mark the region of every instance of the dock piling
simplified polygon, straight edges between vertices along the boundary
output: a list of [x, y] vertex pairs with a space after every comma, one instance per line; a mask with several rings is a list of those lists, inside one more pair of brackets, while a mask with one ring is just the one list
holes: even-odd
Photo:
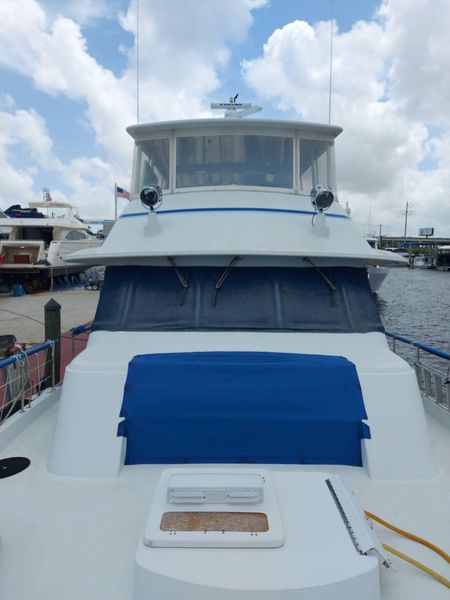
[[61, 306], [55, 299], [51, 299], [44, 305], [45, 315], [45, 340], [55, 340], [56, 342], [51, 349], [51, 362], [47, 361], [45, 365], [45, 381], [47, 382], [51, 381], [53, 386], [60, 381], [60, 367], [61, 345]]

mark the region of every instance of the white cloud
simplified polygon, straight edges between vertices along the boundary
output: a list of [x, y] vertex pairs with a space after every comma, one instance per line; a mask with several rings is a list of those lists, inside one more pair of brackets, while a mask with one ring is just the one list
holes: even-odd
[[[115, 177], [110, 164], [97, 157], [78, 157], [66, 165], [60, 179], [64, 183], [71, 201], [77, 206], [82, 209], [81, 217], [99, 218], [104, 217], [111, 218], [113, 215], [113, 190], [112, 183]], [[57, 192], [53, 195], [56, 196]]]
[[[102, 66], [90, 53], [81, 28], [108, 14], [117, 3], [98, 0], [61, 3], [54, 0], [16, 0], [0, 4], [0, 65], [30, 78], [37, 89], [54, 96], [62, 95], [86, 106], [85, 117], [95, 135], [96, 142], [108, 154], [108, 165], [96, 157], [80, 157], [61, 167], [54, 158], [50, 159], [51, 144], [47, 139], [41, 148], [31, 144], [31, 137], [26, 140], [32, 155], [41, 168], [54, 169], [82, 209], [92, 213], [92, 198], [99, 199], [99, 207], [106, 203], [113, 179], [127, 187], [130, 175], [132, 141], [125, 131], [126, 126], [135, 122], [135, 47], [128, 50], [129, 64], [121, 78]], [[149, 120], [199, 116], [207, 112], [207, 96], [220, 86], [219, 72], [229, 60], [228, 43], [243, 40], [252, 22], [251, 11], [265, 4], [268, 0], [210, 0], [206, 3], [202, 0], [171, 0], [170, 11], [165, 0], [141, 3], [141, 103], [141, 120]], [[134, 0], [121, 18], [122, 27], [134, 34], [136, 6]], [[37, 129], [39, 119], [34, 118], [32, 125]]]
[[[350, 31], [342, 34], [335, 30], [334, 39], [332, 121], [343, 125], [344, 132], [336, 143], [341, 199], [350, 202], [355, 217], [367, 221], [370, 213], [373, 221], [390, 225], [390, 233], [401, 230], [403, 206], [408, 198], [416, 206], [411, 221], [411, 231], [415, 231], [431, 213], [440, 232], [450, 234], [450, 207], [444, 195], [450, 181], [442, 162], [444, 149], [438, 138], [430, 144], [429, 125], [433, 124], [445, 129], [450, 123], [450, 107], [447, 96], [450, 83], [450, 12], [446, 0], [435, 0], [432, 12], [428, 3], [417, 0], [384, 0], [374, 20], [355, 23]], [[264, 100], [275, 103], [281, 110], [297, 112], [305, 120], [328, 122], [328, 104], [330, 23], [309, 24], [301, 21], [295, 21], [274, 32], [267, 41], [260, 57], [241, 63], [246, 83]], [[426, 169], [422, 167], [432, 156], [437, 164]]]
[[[24, 205], [31, 200], [36, 200], [35, 179], [40, 173], [52, 174], [58, 178], [64, 189], [57, 186], [52, 189], [52, 195], [55, 200], [69, 200], [82, 209], [82, 215], [90, 218], [113, 217], [113, 192], [112, 185], [114, 174], [110, 164], [97, 157], [77, 157], [67, 164], [63, 163], [54, 156], [53, 145], [44, 120], [33, 108], [28, 111], [22, 110], [0, 112], [0, 199], [2, 208], [19, 203]], [[19, 169], [12, 166], [18, 150], [21, 163], [32, 162]]]
[[424, 120], [429, 123], [450, 124], [450, 106], [448, 100], [448, 91], [450, 87], [450, 13], [448, 0], [435, 0], [431, 2], [424, 0], [385, 0], [378, 11], [383, 23], [391, 57], [389, 95], [396, 99], [404, 111], [412, 117]]
[[[60, 162], [54, 158], [52, 151], [52, 143], [47, 131], [44, 120], [32, 109], [28, 111], [20, 110], [13, 112], [4, 111], [0, 112], [0, 198], [4, 207], [11, 204], [24, 203], [34, 198], [33, 185], [33, 176], [36, 171], [36, 167], [29, 164], [20, 169], [13, 167], [12, 160], [17, 148], [28, 155], [29, 159], [42, 168], [49, 169], [60, 169]], [[14, 103], [12, 99], [5, 108], [13, 107]]]
[[[171, 0], [169, 10], [166, 0], [155, 0], [150, 3], [141, 3], [139, 40], [141, 96], [141, 120], [148, 121], [178, 118], [209, 116], [208, 98], [220, 85], [219, 72], [228, 62], [230, 55], [228, 46], [230, 42], [243, 40], [253, 20], [251, 11], [266, 4], [268, 0], [210, 0], [206, 2], [199, 0]], [[133, 2], [121, 20], [124, 29], [136, 34], [136, 6]], [[126, 84], [135, 89], [136, 45], [129, 53], [129, 69], [125, 76]]]
[[[142, 119], [147, 120], [204, 115], [207, 96], [221, 84], [216, 71], [227, 62], [229, 55], [227, 42], [242, 40], [252, 22], [251, 10], [264, 4], [266, 0], [229, 0], [226, 4], [219, 0], [194, 0], [188, 3], [183, 0], [172, 0], [170, 11], [165, 0], [156, 0], [141, 5], [141, 17], [140, 50]], [[113, 73], [100, 65], [89, 53], [78, 22], [61, 15], [50, 21], [36, 0], [17, 0], [0, 6], [0, 64], [30, 76], [40, 90], [53, 95], [63, 94], [74, 100], [87, 102], [86, 115], [96, 134], [97, 141], [111, 153], [112, 159], [122, 163], [130, 157], [130, 142], [124, 132], [125, 126], [135, 121], [135, 48], [130, 49], [130, 66], [121, 78], [116, 78]], [[135, 2], [131, 2], [128, 13], [120, 18], [124, 28], [134, 34], [136, 23]], [[17, 20], [17, 13], [24, 16]]]
[[51, 20], [61, 16], [70, 18], [77, 22], [80, 26], [86, 26], [93, 25], [96, 20], [104, 18], [112, 18], [119, 6], [121, 0], [66, 0], [63, 2], [60, 0], [41, 0], [41, 4], [45, 9]]
[[[445, 0], [433, 0], [433, 12], [425, 0], [384, 0], [374, 20], [356, 22], [349, 32], [335, 32], [332, 119], [345, 127], [344, 133], [337, 141], [341, 199], [351, 201], [354, 216], [367, 220], [369, 203], [374, 221], [391, 222], [391, 230], [401, 226], [401, 213], [406, 197], [416, 206], [411, 222], [414, 228], [430, 209], [434, 210], [442, 233], [450, 219], [445, 192], [450, 182], [448, 167], [450, 112], [446, 91], [450, 88], [450, 11]], [[61, 192], [76, 200], [90, 215], [98, 207], [109, 206], [112, 180], [126, 187], [129, 181], [132, 143], [124, 128], [136, 119], [135, 45], [127, 49], [128, 65], [120, 77], [99, 63], [90, 53], [82, 29], [104, 18], [112, 18], [118, 6], [117, 0], [80, 0], [61, 3], [56, 0], [17, 0], [0, 3], [0, 65], [32, 80], [36, 88], [49, 95], [64, 96], [85, 107], [84, 117], [107, 160], [94, 156], [81, 156], [64, 165], [54, 154], [51, 135], [42, 117], [35, 111], [16, 108], [10, 95], [0, 96], [3, 123], [14, 121], [14, 130], [0, 131], [0, 180], [2, 189], [20, 187], [23, 199], [28, 199], [34, 181], [42, 170], [54, 173], [61, 185]], [[230, 60], [230, 44], [244, 40], [254, 19], [252, 11], [266, 4], [268, 0], [170, 0], [154, 0], [140, 3], [141, 121], [209, 115], [208, 102], [220, 85], [220, 79]], [[242, 63], [246, 82], [265, 103], [274, 103], [281, 111], [294, 111], [305, 120], [328, 120], [329, 22], [310, 24], [297, 20], [273, 32], [265, 44], [261, 56]], [[26, 147], [31, 163], [19, 171], [13, 167], [12, 152], [20, 146]], [[119, 19], [123, 29], [135, 35], [135, 1]], [[21, 183], [9, 181], [15, 173]]]

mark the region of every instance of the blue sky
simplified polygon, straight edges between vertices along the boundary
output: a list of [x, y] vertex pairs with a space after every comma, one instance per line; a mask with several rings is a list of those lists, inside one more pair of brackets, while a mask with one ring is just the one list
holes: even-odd
[[[113, 215], [112, 189], [114, 181], [125, 188], [129, 187], [132, 142], [123, 129], [136, 120], [135, 95], [135, 0], [4, 0], [0, 4], [0, 18], [3, 25], [0, 35], [0, 208], [38, 198], [44, 185], [51, 189], [53, 197], [77, 203], [83, 217], [108, 217]], [[413, 207], [410, 220], [411, 234], [420, 227], [435, 226], [438, 233], [450, 235], [450, 208], [445, 189], [450, 185], [448, 149], [450, 143], [448, 93], [450, 82], [450, 9], [446, 0], [433, 0], [435, 20], [423, 0], [334, 0], [333, 122], [345, 126], [337, 145], [340, 200], [351, 204], [354, 218], [363, 224], [382, 225], [390, 234], [402, 231], [404, 205], [407, 199]], [[331, 0], [139, 0], [141, 43], [141, 121], [208, 116], [209, 102], [239, 92], [241, 100], [251, 100], [263, 106], [261, 116], [327, 121]]]

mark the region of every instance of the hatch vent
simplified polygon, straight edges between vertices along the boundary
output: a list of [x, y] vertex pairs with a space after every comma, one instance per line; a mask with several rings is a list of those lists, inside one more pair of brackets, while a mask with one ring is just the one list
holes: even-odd
[[182, 470], [167, 470], [162, 473], [155, 495], [154, 501], [144, 533], [144, 544], [150, 547], [279, 547], [285, 542], [274, 488], [270, 475], [267, 471], [250, 469], [215, 471], [198, 468]]

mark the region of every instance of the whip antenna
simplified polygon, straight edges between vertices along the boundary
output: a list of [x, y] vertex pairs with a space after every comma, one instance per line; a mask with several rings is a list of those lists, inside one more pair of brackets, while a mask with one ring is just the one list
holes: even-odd
[[139, 88], [139, 0], [136, 0], [136, 103], [137, 121], [138, 125], [140, 121], [139, 108], [139, 97], [140, 93]]
[[331, 124], [331, 112], [332, 90], [332, 76], [333, 54], [333, 35], [334, 13], [334, 2], [335, 1], [331, 0], [331, 13], [330, 36], [330, 61], [329, 84], [329, 96], [328, 119], [328, 123]]

